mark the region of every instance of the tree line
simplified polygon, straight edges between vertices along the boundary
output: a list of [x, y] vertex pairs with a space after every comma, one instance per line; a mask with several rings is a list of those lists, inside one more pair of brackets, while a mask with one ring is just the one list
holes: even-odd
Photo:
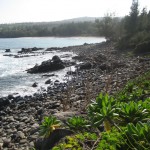
[[97, 30], [95, 22], [85, 21], [86, 22], [81, 22], [73, 23], [75, 22], [65, 23], [26, 23], [8, 24], [1, 24], [0, 27], [0, 38], [6, 38], [25, 37], [34, 37], [53, 36], [94, 36], [98, 35], [97, 32]]

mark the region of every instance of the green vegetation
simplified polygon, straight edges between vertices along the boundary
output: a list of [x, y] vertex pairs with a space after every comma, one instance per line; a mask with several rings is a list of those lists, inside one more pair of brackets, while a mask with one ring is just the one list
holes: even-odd
[[[83, 117], [79, 116], [74, 116], [67, 120], [67, 126], [64, 126], [64, 128], [69, 128], [73, 131], [75, 131], [73, 135], [68, 136], [63, 139], [55, 146], [54, 146], [52, 150], [113, 150], [150, 150], [150, 133], [149, 135], [150, 129], [150, 71], [135, 79], [128, 82], [124, 88], [113, 96], [109, 96], [108, 94], [99, 94], [95, 101], [92, 102], [87, 108], [87, 115]], [[45, 117], [44, 121], [41, 126], [42, 131], [44, 136], [48, 137], [53, 130], [55, 125], [61, 124], [55, 120], [58, 120], [52, 117]]]
[[73, 117], [68, 119], [67, 121], [67, 125], [68, 125], [70, 129], [72, 129], [76, 131], [82, 131], [88, 128], [89, 127], [88, 122], [87, 120], [80, 116], [73, 116]]
[[89, 36], [94, 36], [98, 35], [97, 33], [97, 29], [94, 22], [90, 22], [86, 21], [84, 22], [79, 22], [73, 23], [75, 22], [67, 23], [59, 22], [41, 23], [26, 23], [8, 24], [1, 24], [0, 27], [0, 38], [7, 38], [24, 37], [35, 37], [54, 36], [86, 36], [91, 35]]
[[98, 34], [101, 36], [103, 36], [108, 40], [114, 41], [118, 40], [118, 39], [121, 35], [123, 31], [122, 22], [121, 18], [116, 17], [111, 14], [106, 14], [105, 17], [104, 17], [100, 20], [96, 19], [98, 20], [95, 20], [96, 26], [98, 30]]
[[144, 9], [140, 12], [138, 8], [139, 5], [137, 0], [133, 0], [132, 3], [131, 9], [129, 15], [126, 16], [122, 18], [118, 18], [111, 14], [106, 14], [106, 16], [101, 20], [96, 20], [96, 25], [98, 29], [99, 35], [104, 36], [105, 36], [107, 40], [115, 41], [116, 42], [116, 46], [119, 50], [123, 50], [127, 51], [128, 50], [132, 51], [136, 54], [146, 53], [150, 52], [150, 11], [148, 12], [146, 8], [142, 8]]
[[83, 148], [83, 147], [87, 150], [92, 146], [98, 137], [95, 133], [91, 133], [85, 132], [84, 133], [80, 133], [75, 135], [66, 137], [66, 142], [59, 144], [59, 145], [54, 147], [53, 150], [63, 150], [67, 149], [68, 150], [68, 149], [75, 150], [82, 150]]
[[96, 102], [93, 102], [93, 103], [89, 105], [88, 110], [88, 114], [92, 123], [95, 127], [99, 127], [103, 122], [104, 124], [105, 131], [107, 131], [111, 130], [111, 125], [112, 119], [118, 116], [117, 112], [116, 114], [116, 108], [117, 110], [115, 102], [113, 98], [108, 96], [107, 94], [105, 95], [103, 95], [102, 93], [96, 98]]
[[57, 117], [49, 116], [48, 117], [44, 117], [44, 121], [43, 121], [41, 126], [40, 124], [40, 135], [43, 136], [44, 136], [44, 138], [50, 137], [48, 136], [56, 129], [60, 127], [60, 121], [55, 118]]
[[133, 1], [131, 8], [130, 14], [124, 18], [123, 18], [122, 22], [123, 22], [124, 33], [123, 31], [119, 40], [118, 38], [118, 48], [123, 49], [134, 49], [135, 54], [144, 53], [150, 52], [149, 46], [150, 44], [150, 10], [148, 13], [146, 9], [147, 8], [143, 8], [142, 12], [139, 12], [138, 5], [138, 1], [134, 0]]

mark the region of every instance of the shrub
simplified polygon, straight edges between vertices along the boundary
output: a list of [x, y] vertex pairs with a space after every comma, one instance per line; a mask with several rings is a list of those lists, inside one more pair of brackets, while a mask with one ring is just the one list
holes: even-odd
[[145, 122], [148, 118], [149, 112], [148, 114], [148, 110], [143, 107], [142, 104], [143, 102], [141, 101], [137, 102], [131, 101], [128, 103], [121, 103], [120, 105], [119, 116], [121, 120], [121, 124], [128, 125], [126, 124], [131, 123], [135, 124], [139, 121]]
[[127, 134], [127, 138], [128, 136], [127, 141], [128, 145], [130, 145], [133, 149], [135, 148], [139, 150], [146, 150], [150, 149], [150, 133], [149, 135], [150, 131], [150, 122], [144, 123], [138, 122], [135, 126], [133, 123], [129, 123], [127, 126], [126, 130], [125, 131], [125, 135], [126, 133], [125, 138]]
[[55, 129], [60, 127], [60, 121], [55, 118], [57, 117], [49, 116], [48, 117], [44, 117], [44, 121], [43, 121], [41, 126], [40, 124], [40, 135], [45, 137], [46, 138], [50, 136], [50, 135]]
[[67, 125], [68, 125], [70, 129], [72, 129], [76, 131], [81, 131], [88, 128], [89, 126], [89, 124], [87, 120], [80, 116], [73, 116], [73, 117], [68, 119], [67, 121]]
[[108, 94], [104, 95], [102, 93], [96, 98], [96, 102], [93, 102], [93, 103], [89, 105], [88, 110], [88, 114], [92, 123], [95, 127], [99, 127], [103, 122], [104, 124], [105, 131], [109, 131], [111, 129], [111, 125], [112, 119], [118, 116], [119, 116], [116, 112], [117, 109], [116, 104], [113, 98], [107, 95]]
[[150, 54], [150, 41], [145, 41], [141, 43], [140, 43], [137, 45], [136, 46], [134, 50], [134, 51], [136, 54], [147, 53], [149, 52]]

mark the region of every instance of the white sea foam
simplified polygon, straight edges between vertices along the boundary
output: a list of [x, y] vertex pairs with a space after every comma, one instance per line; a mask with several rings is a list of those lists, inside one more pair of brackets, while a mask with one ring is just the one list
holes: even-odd
[[[7, 54], [11, 54], [15, 55], [22, 48], [41, 47], [45, 48], [50, 47], [59, 47], [75, 45], [80, 45], [86, 43], [95, 43], [100, 42], [106, 40], [103, 38], [83, 38], [79, 37], [71, 38], [56, 38], [52, 37], [50, 38], [28, 38], [6, 39], [0, 39], [0, 97], [5, 96], [11, 93], [18, 93], [22, 95], [28, 95], [33, 93], [40, 89], [41, 87], [45, 87], [46, 89], [45, 81], [49, 78], [47, 77], [42, 77], [43, 74], [28, 74], [27, 75], [26, 70], [32, 67], [36, 64], [41, 64], [41, 62], [45, 61], [52, 58], [54, 55], [63, 56], [67, 54], [71, 56], [69, 57], [64, 57], [60, 58], [63, 60], [67, 60], [72, 58], [70, 57], [74, 55], [74, 54], [70, 52], [64, 52], [58, 51], [48, 52], [44, 54], [40, 53], [45, 50], [41, 50], [39, 51], [34, 53], [36, 56], [17, 58], [5, 56], [2, 55]], [[53, 72], [56, 75], [50, 78], [54, 81], [57, 79], [60, 81], [64, 81], [66, 78], [65, 76], [66, 72], [70, 70], [70, 68], [65, 68], [65, 69]], [[32, 85], [34, 82], [38, 82], [38, 87], [33, 89]], [[5, 53], [5, 48], [10, 48], [12, 52], [8, 53]], [[73, 68], [73, 66], [71, 70], [75, 69]]]

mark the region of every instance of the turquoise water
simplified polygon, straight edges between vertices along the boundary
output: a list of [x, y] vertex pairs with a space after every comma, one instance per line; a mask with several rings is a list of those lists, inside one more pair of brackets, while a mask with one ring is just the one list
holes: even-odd
[[0, 49], [4, 49], [8, 48], [13, 49], [23, 48], [40, 47], [44, 48], [51, 47], [62, 47], [76, 45], [81, 45], [85, 43], [99, 43], [105, 40], [103, 37], [60, 37], [62, 38], [58, 37], [27, 37], [23, 38], [0, 38]]

